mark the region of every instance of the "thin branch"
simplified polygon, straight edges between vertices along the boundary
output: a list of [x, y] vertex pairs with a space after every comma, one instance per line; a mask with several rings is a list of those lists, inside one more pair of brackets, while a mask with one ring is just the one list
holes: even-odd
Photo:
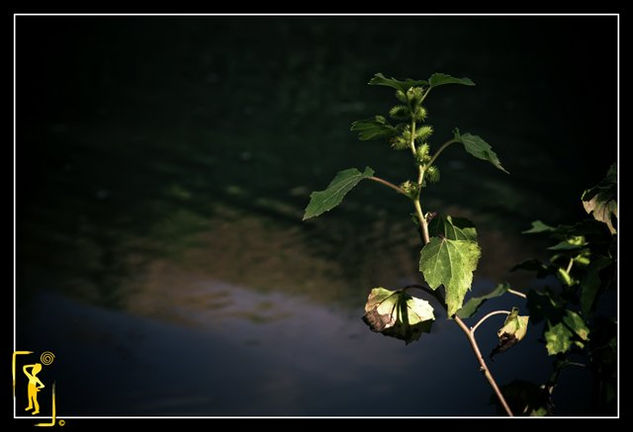
[[569, 263], [566, 269], [566, 272], [568, 275], [571, 270], [574, 262], [574, 259], [572, 258], [570, 258]]
[[518, 296], [525, 299], [527, 298], [526, 294], [522, 293], [522, 292], [511, 289], [508, 289], [507, 292], [514, 295]]
[[468, 328], [461, 319], [455, 314], [454, 320], [466, 335], [470, 343], [474, 353], [480, 365], [480, 369], [484, 374], [508, 416], [514, 416], [489, 369], [485, 362], [473, 333]]
[[501, 314], [509, 315], [511, 312], [504, 310], [496, 310], [498, 311], [493, 311], [489, 313], [479, 320], [470, 330], [471, 331], [473, 335], [478, 327], [487, 319], [492, 316], [496, 315]]
[[451, 139], [443, 144], [436, 152], [432, 157], [428, 163], [427, 166], [431, 166], [435, 161], [442, 151], [448, 147], [450, 145], [460, 141], [454, 140], [456, 139]]
[[390, 182], [381, 178], [373, 176], [369, 177], [367, 177], [367, 179], [380, 183], [388, 187], [389, 187], [399, 193], [405, 195], [407, 195], [405, 191], [401, 188]]

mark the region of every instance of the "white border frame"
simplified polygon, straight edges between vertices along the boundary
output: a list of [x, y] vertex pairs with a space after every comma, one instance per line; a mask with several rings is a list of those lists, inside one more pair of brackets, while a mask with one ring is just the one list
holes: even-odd
[[[13, 351], [16, 352], [16, 196], [16, 34], [16, 21], [18, 16], [160, 16], [193, 17], [203, 16], [236, 17], [254, 16], [273, 17], [311, 16], [318, 17], [344, 16], [342, 17], [363, 16], [424, 16], [457, 17], [470, 16], [487, 17], [524, 16], [580, 17], [612, 16], [617, 17], [617, 165], [617, 198], [620, 203], [620, 171], [619, 167], [620, 155], [620, 13], [425, 13], [242, 13], [84, 13], [13, 13], [13, 206], [14, 210], [13, 225]], [[351, 419], [506, 419], [501, 416], [63, 416], [57, 418], [61, 420], [72, 419], [330, 419], [334, 418]], [[593, 419], [607, 419], [620, 418], [620, 270], [620, 244], [619, 239], [621, 214], [618, 214], [617, 271], [617, 356], [618, 360], [617, 369], [618, 376], [617, 397], [617, 416], [587, 416], [575, 417], [571, 416], [519, 417], [534, 419], [568, 419], [572, 418]], [[47, 419], [52, 417], [40, 416], [16, 416], [16, 398], [13, 397], [13, 419]]]

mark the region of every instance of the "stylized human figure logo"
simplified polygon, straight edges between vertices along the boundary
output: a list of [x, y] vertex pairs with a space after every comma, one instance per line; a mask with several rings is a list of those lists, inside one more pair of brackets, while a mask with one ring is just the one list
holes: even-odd
[[[42, 364], [38, 363], [27, 365], [23, 366], [23, 373], [27, 376], [29, 380], [28, 385], [28, 406], [24, 411], [28, 411], [34, 408], [36, 409], [30, 414], [35, 415], [39, 413], [39, 404], [37, 400], [37, 393], [41, 389], [45, 387], [37, 375], [42, 369]], [[30, 374], [28, 371], [29, 367], [31, 370]]]

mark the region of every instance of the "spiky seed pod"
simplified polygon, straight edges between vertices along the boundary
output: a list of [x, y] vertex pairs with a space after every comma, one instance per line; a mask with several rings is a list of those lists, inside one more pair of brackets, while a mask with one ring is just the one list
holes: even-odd
[[406, 95], [407, 99], [412, 106], [417, 106], [421, 101], [424, 93], [422, 88], [420, 87], [412, 87], [407, 90], [407, 91]]
[[431, 158], [430, 153], [430, 149], [429, 145], [426, 143], [416, 149], [416, 159], [417, 163], [421, 165], [425, 165]]
[[437, 183], [440, 179], [440, 172], [438, 168], [434, 166], [431, 166], [426, 169], [425, 174], [425, 179], [430, 183]]
[[400, 185], [401, 189], [409, 196], [413, 198], [415, 198], [417, 195], [419, 191], [419, 185], [416, 183], [407, 180]]
[[395, 96], [400, 102], [405, 103], [407, 102], [407, 98], [405, 94], [402, 90], [397, 90], [395, 94]]
[[402, 136], [396, 136], [390, 139], [390, 146], [396, 150], [404, 150], [408, 148], [409, 148], [409, 140], [406, 139]]
[[416, 131], [415, 137], [416, 141], [418, 141], [422, 142], [426, 140], [432, 135], [433, 131], [433, 127], [429, 125], [424, 125], [426, 126], [420, 126]]
[[389, 114], [391, 117], [397, 120], [406, 120], [410, 118], [410, 115], [408, 107], [404, 105], [396, 105], [390, 109]]
[[421, 105], [416, 108], [413, 116], [415, 120], [415, 121], [419, 121], [421, 122], [425, 120], [427, 116], [427, 112], [425, 108]]

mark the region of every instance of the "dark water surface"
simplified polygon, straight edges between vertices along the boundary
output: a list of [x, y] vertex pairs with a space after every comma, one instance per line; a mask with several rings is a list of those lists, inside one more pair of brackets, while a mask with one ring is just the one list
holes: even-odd
[[[324, 188], [338, 170], [369, 165], [381, 176], [398, 183], [414, 173], [406, 154], [390, 151], [385, 143], [358, 143], [348, 126], [354, 120], [386, 112], [393, 102], [390, 90], [365, 85], [373, 73], [424, 78], [437, 71], [473, 78], [477, 87], [436, 89], [428, 104], [438, 146], [455, 126], [481, 135], [494, 146], [510, 177], [453, 147], [442, 154], [442, 182], [429, 188], [423, 206], [475, 221], [483, 251], [472, 290], [483, 294], [505, 279], [521, 290], [535, 284], [529, 275], [508, 272], [514, 264], [541, 254], [546, 243], [519, 234], [536, 218], [552, 224], [576, 220], [584, 215], [579, 197], [583, 189], [596, 183], [615, 159], [615, 18], [570, 18], [342, 18], [161, 18], [17, 17], [17, 288], [17, 347], [55, 352], [61, 415], [494, 415], [490, 390], [461, 331], [440, 313], [432, 333], [409, 345], [370, 332], [360, 319], [368, 291], [377, 285], [393, 289], [421, 280], [416, 268], [420, 245], [407, 202], [379, 185], [361, 184], [340, 207], [316, 220], [300, 221], [311, 191]], [[490, 364], [501, 385], [518, 378], [541, 382], [549, 376], [551, 360], [538, 340], [541, 326], [534, 326], [523, 342]], [[554, 400], [560, 415], [586, 414], [592, 400], [589, 372], [571, 368], [564, 372]], [[494, 348], [498, 322], [493, 320], [477, 332], [484, 353]], [[525, 307], [519, 298], [503, 298], [481, 309]]]

